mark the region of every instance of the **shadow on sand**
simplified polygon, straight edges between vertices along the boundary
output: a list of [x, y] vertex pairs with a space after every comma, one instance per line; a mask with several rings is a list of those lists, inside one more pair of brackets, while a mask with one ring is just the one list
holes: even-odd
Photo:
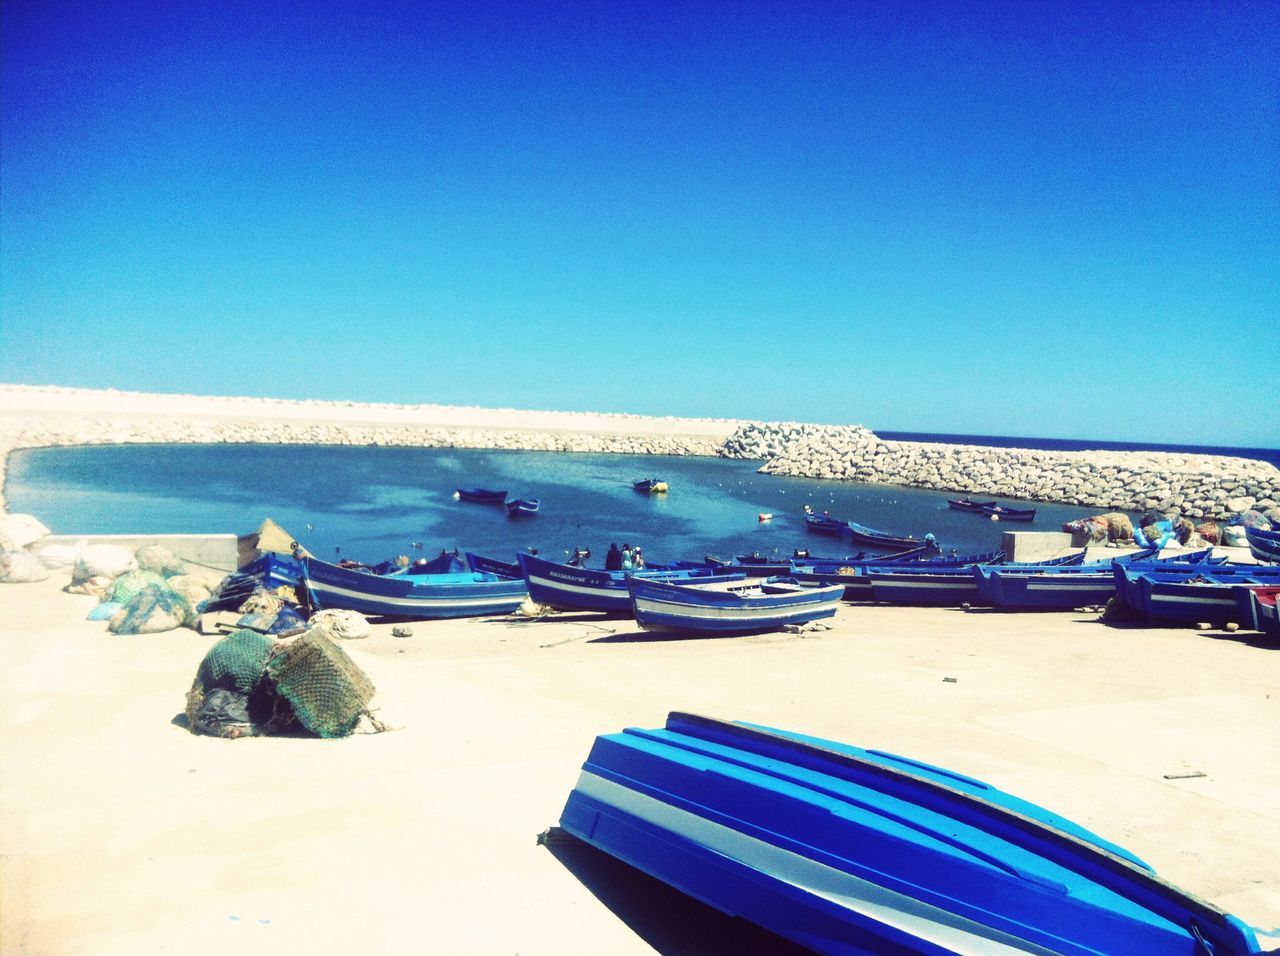
[[550, 853], [602, 903], [648, 944], [664, 956], [709, 956], [713, 954], [775, 954], [779, 956], [800, 956], [811, 952], [740, 918], [731, 917], [684, 894], [664, 883], [556, 828], [545, 843]]

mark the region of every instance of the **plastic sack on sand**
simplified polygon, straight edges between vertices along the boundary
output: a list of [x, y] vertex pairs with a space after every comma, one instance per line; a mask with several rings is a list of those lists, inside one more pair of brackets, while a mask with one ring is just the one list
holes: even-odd
[[0, 514], [0, 551], [20, 550], [50, 534], [50, 530], [30, 514]]
[[1248, 547], [1248, 542], [1244, 526], [1240, 525], [1229, 525], [1221, 528], [1221, 533], [1222, 545], [1230, 547]]
[[174, 629], [194, 622], [195, 614], [190, 605], [177, 593], [163, 585], [152, 584], [144, 588], [123, 605], [121, 609], [109, 622], [109, 631], [118, 634], [141, 634], [158, 633]]
[[270, 634], [283, 634], [306, 628], [307, 622], [297, 608], [286, 604], [276, 616], [269, 629]]
[[95, 578], [102, 577], [112, 578], [136, 569], [137, 565], [133, 554], [127, 549], [121, 546], [101, 544], [102, 545], [88, 545], [81, 550], [78, 559], [73, 567], [72, 580], [73, 585]]
[[49, 571], [36, 555], [22, 550], [0, 551], [0, 582], [9, 583], [28, 583], [45, 580], [49, 575]]
[[59, 544], [47, 545], [36, 550], [37, 555], [45, 566], [51, 570], [69, 570], [73, 568], [87, 542], [83, 540], [73, 545]]
[[184, 562], [167, 549], [158, 545], [148, 545], [138, 548], [134, 555], [140, 569], [154, 572], [166, 578], [184, 574], [186, 570]]
[[312, 615], [310, 622], [313, 627], [322, 628], [329, 637], [348, 640], [367, 638], [371, 633], [371, 626], [366, 618], [357, 611], [338, 609], [321, 610]]
[[96, 605], [86, 616], [86, 620], [95, 621], [110, 621], [123, 607], [122, 603], [112, 602], [106, 602]]

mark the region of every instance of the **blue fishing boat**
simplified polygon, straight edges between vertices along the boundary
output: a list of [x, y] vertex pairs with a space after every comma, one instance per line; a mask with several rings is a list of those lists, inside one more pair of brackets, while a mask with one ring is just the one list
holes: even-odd
[[515, 517], [528, 516], [538, 513], [540, 506], [540, 499], [513, 499], [505, 502], [505, 506], [508, 516]]
[[530, 554], [520, 553], [517, 557], [530, 598], [536, 603], [567, 610], [601, 611], [619, 615], [630, 615], [632, 608], [628, 582], [632, 577], [661, 580], [742, 581], [742, 572], [701, 567], [674, 570], [654, 569], [626, 572], [588, 568], [557, 563]]
[[777, 630], [788, 624], [800, 624], [834, 616], [843, 591], [843, 587], [805, 587], [793, 581], [778, 578], [716, 582], [659, 580], [633, 577], [629, 582], [633, 612], [637, 622], [643, 629], [725, 635], [749, 634]]
[[1252, 629], [1271, 635], [1280, 636], [1280, 616], [1277, 611], [1277, 599], [1280, 594], [1280, 587], [1267, 586], [1248, 590], [1249, 611], [1245, 618]]
[[507, 490], [492, 490], [481, 488], [462, 489], [458, 487], [455, 491], [455, 497], [462, 501], [494, 505], [501, 505], [506, 501]]
[[412, 619], [450, 618], [508, 613], [518, 608], [528, 595], [523, 579], [514, 580], [483, 572], [467, 571], [427, 574], [407, 573], [380, 575], [342, 568], [313, 558], [302, 558], [303, 580], [312, 610], [335, 608], [354, 610], [368, 615]]
[[474, 571], [493, 574], [500, 577], [523, 580], [523, 573], [519, 565], [518, 561], [508, 562], [476, 554], [468, 551], [465, 556], [468, 569]]
[[652, 493], [664, 493], [668, 491], [668, 485], [666, 481], [660, 478], [651, 477], [635, 481], [631, 485], [636, 492], [647, 494]]
[[847, 522], [833, 519], [828, 516], [805, 513], [804, 520], [806, 530], [815, 533], [833, 536], [839, 536], [848, 532], [849, 526]]
[[1103, 568], [1085, 566], [1037, 570], [1023, 568], [1003, 569], [999, 566], [978, 566], [974, 570], [978, 602], [999, 608], [1036, 609], [1071, 609], [1089, 605], [1104, 604], [1117, 593], [1115, 580], [1109, 563]]
[[997, 550], [974, 555], [924, 558], [885, 558], [840, 562], [795, 562], [789, 575], [799, 583], [809, 586], [839, 585], [845, 588], [844, 601], [868, 601], [879, 600], [873, 595], [871, 575], [874, 571], [890, 572], [907, 571], [933, 575], [955, 574], [963, 569], [964, 574], [971, 577], [971, 569], [974, 564], [1002, 562], [1004, 556], [1002, 551]]
[[1085, 553], [1081, 551], [1069, 555], [1032, 564], [1008, 563], [998, 560], [979, 560], [945, 566], [935, 566], [933, 562], [917, 564], [868, 566], [863, 572], [868, 581], [872, 600], [877, 602], [919, 606], [959, 607], [964, 604], [983, 604], [978, 592], [974, 569], [979, 565], [998, 567], [1006, 572], [1032, 568], [1050, 573], [1054, 568], [1081, 566]]
[[1036, 509], [1018, 509], [1010, 508], [993, 503], [982, 508], [981, 513], [989, 517], [993, 517], [1003, 521], [1018, 522], [1030, 522], [1034, 520], [1036, 513]]
[[1249, 547], [1252, 554], [1258, 561], [1270, 563], [1280, 563], [1280, 530], [1268, 530], [1246, 527], [1245, 532]]
[[1117, 595], [1125, 605], [1153, 623], [1190, 625], [1203, 622], [1218, 626], [1233, 623], [1247, 625], [1252, 621], [1248, 596], [1238, 593], [1267, 584], [1280, 584], [1280, 567], [1262, 565], [1224, 564], [1216, 565], [1188, 564], [1179, 569], [1175, 564], [1118, 566], [1114, 570]]
[[994, 507], [998, 504], [996, 501], [980, 502], [964, 498], [958, 499], [947, 499], [949, 509], [976, 513], [980, 513], [984, 508], [990, 507]]
[[559, 819], [562, 830], [721, 911], [745, 919], [797, 944], [824, 954], [1065, 954], [1069, 956], [1247, 956], [1263, 952], [1257, 933], [1239, 919], [1167, 883], [1136, 855], [1071, 821], [975, 779], [904, 757], [766, 727], [675, 712], [660, 729], [632, 729], [597, 737]]
[[892, 535], [856, 523], [849, 520], [846, 524], [849, 532], [854, 540], [860, 543], [876, 547], [894, 549], [906, 549], [921, 546], [921, 541], [913, 537]]

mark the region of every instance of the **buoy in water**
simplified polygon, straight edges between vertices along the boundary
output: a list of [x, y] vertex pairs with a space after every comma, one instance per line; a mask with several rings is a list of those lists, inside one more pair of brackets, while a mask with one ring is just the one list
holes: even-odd
[[990, 517], [991, 522], [992, 521], [999, 521], [1000, 519], [999, 515], [993, 513]]

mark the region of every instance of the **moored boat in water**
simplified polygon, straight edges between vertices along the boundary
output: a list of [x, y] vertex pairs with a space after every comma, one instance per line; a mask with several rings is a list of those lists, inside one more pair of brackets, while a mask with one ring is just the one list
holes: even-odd
[[532, 515], [538, 513], [540, 506], [540, 499], [513, 499], [505, 502], [505, 506], [508, 516], [515, 517]]
[[457, 488], [454, 495], [459, 501], [495, 505], [501, 505], [506, 501], [507, 490], [493, 490], [481, 488], [473, 488], [467, 489]]
[[982, 514], [1004, 521], [1019, 522], [1030, 522], [1034, 520], [1036, 513], [1036, 509], [1018, 509], [1010, 508], [993, 503], [980, 508]]
[[658, 730], [633, 728], [596, 738], [560, 818], [562, 830], [701, 901], [822, 954], [978, 954], [1015, 953], [1126, 956], [1245, 956], [1262, 952], [1257, 934], [1241, 920], [1167, 883], [1136, 855], [1064, 818], [972, 778], [908, 758], [790, 732], [674, 712]]
[[666, 493], [668, 490], [668, 484], [664, 479], [653, 477], [633, 481], [632, 486], [635, 491], [646, 494], [653, 493]]

